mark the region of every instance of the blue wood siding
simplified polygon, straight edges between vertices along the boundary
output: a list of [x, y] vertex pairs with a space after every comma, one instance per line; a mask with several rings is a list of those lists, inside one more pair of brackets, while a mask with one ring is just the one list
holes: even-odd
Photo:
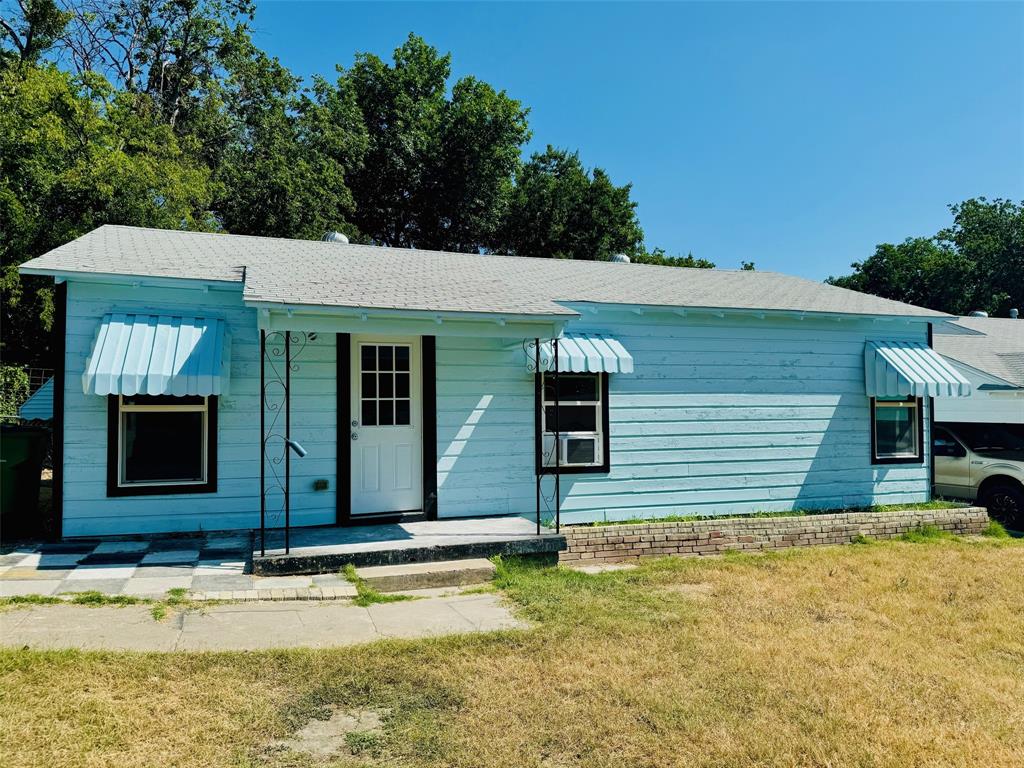
[[[563, 476], [563, 522], [624, 519], [672, 514], [723, 514], [926, 500], [930, 493], [928, 464], [875, 466], [870, 463], [869, 402], [864, 390], [863, 351], [866, 339], [926, 340], [923, 323], [715, 317], [709, 314], [632, 313], [603, 310], [571, 325], [570, 331], [611, 333], [623, 343], [635, 359], [635, 373], [610, 375], [611, 472]], [[259, 525], [259, 334], [254, 311], [243, 306], [240, 291], [136, 288], [74, 281], [69, 285], [65, 433], [65, 535], [72, 536], [248, 528]], [[219, 401], [218, 491], [213, 494], [111, 498], [106, 497], [106, 399], [82, 393], [81, 374], [101, 316], [113, 310], [164, 311], [224, 317], [232, 334], [231, 391]], [[506, 514], [534, 514], [534, 380], [527, 371], [521, 339], [437, 337], [438, 509], [442, 517]], [[336, 511], [336, 363], [334, 334], [322, 334], [302, 352], [293, 380], [293, 436], [310, 452], [293, 463], [293, 524], [333, 524]], [[328, 479], [328, 491], [313, 491], [315, 479]]]
[[[259, 523], [259, 462], [260, 458], [258, 334], [255, 311], [242, 306], [240, 290], [160, 289], [70, 282], [68, 290], [66, 381], [64, 533], [71, 536], [210, 530], [257, 527]], [[101, 316], [113, 310], [174, 311], [180, 313], [224, 317], [232, 334], [231, 389], [218, 403], [218, 489], [216, 493], [112, 498], [106, 497], [106, 398], [83, 394], [81, 376]], [[325, 333], [304, 349], [292, 378], [292, 434], [308, 450], [308, 457], [292, 461], [292, 521], [296, 526], [335, 522], [336, 437], [335, 336]], [[313, 491], [314, 479], [329, 479], [329, 490]]]
[[[621, 341], [635, 358], [635, 373], [610, 375], [611, 473], [562, 476], [562, 518], [565, 523], [681, 514], [727, 514], [920, 501], [930, 498], [928, 464], [873, 466], [870, 459], [870, 412], [864, 384], [863, 352], [866, 339], [926, 340], [926, 325], [891, 322], [734, 318], [692, 315], [612, 313], [602, 310], [598, 318], [572, 324], [571, 331], [609, 332]], [[439, 509], [443, 516], [511, 513], [532, 514], [534, 507], [533, 381], [525, 374], [524, 353], [514, 340], [438, 339]]]

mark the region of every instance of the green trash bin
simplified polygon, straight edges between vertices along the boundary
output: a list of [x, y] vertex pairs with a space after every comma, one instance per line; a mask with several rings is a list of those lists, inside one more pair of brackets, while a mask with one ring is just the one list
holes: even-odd
[[49, 429], [33, 426], [23, 426], [5, 423], [0, 426], [0, 532], [4, 540], [41, 536], [45, 524], [39, 508], [39, 496], [42, 468], [50, 438]]

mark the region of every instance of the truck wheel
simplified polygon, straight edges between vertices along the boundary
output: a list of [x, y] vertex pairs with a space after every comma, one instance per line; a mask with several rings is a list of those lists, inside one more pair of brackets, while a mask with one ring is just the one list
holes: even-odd
[[1017, 484], [1009, 483], [1000, 483], [989, 486], [979, 500], [982, 505], [986, 507], [991, 518], [1014, 530], [1024, 530], [1024, 488]]

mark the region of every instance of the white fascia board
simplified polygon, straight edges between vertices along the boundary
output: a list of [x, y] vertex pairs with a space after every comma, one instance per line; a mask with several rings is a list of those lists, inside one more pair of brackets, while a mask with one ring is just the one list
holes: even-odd
[[808, 318], [842, 320], [881, 321], [887, 322], [900, 321], [924, 323], [944, 321], [955, 319], [952, 315], [888, 315], [824, 312], [805, 310], [791, 310], [665, 305], [625, 304], [579, 301], [558, 302], [578, 312], [580, 308], [594, 314], [602, 309], [626, 312], [660, 312], [672, 314], [684, 314], [728, 316], [748, 316], [764, 319], [768, 317], [795, 319]]
[[200, 290], [205, 289], [236, 290], [241, 291], [242, 281], [229, 281], [170, 277], [147, 275], [139, 275], [31, 268], [20, 267], [20, 274], [39, 276], [52, 276], [56, 283], [71, 281], [105, 284], [128, 285], [136, 285], [146, 287], [162, 287], [185, 288]]
[[491, 317], [467, 313], [437, 313], [361, 310], [309, 312], [304, 308], [290, 308], [257, 306], [257, 327], [269, 331], [282, 331], [286, 330], [337, 333], [401, 335], [468, 336], [502, 338], [528, 338], [557, 336], [571, 317], [565, 316], [536, 316], [496, 315]]

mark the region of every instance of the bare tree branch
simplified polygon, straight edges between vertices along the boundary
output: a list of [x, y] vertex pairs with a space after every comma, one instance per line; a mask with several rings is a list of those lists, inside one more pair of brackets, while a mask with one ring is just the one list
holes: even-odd
[[0, 17], [0, 23], [7, 32], [9, 37], [22, 55], [25, 53], [25, 46], [22, 42], [17, 32], [7, 21]]

